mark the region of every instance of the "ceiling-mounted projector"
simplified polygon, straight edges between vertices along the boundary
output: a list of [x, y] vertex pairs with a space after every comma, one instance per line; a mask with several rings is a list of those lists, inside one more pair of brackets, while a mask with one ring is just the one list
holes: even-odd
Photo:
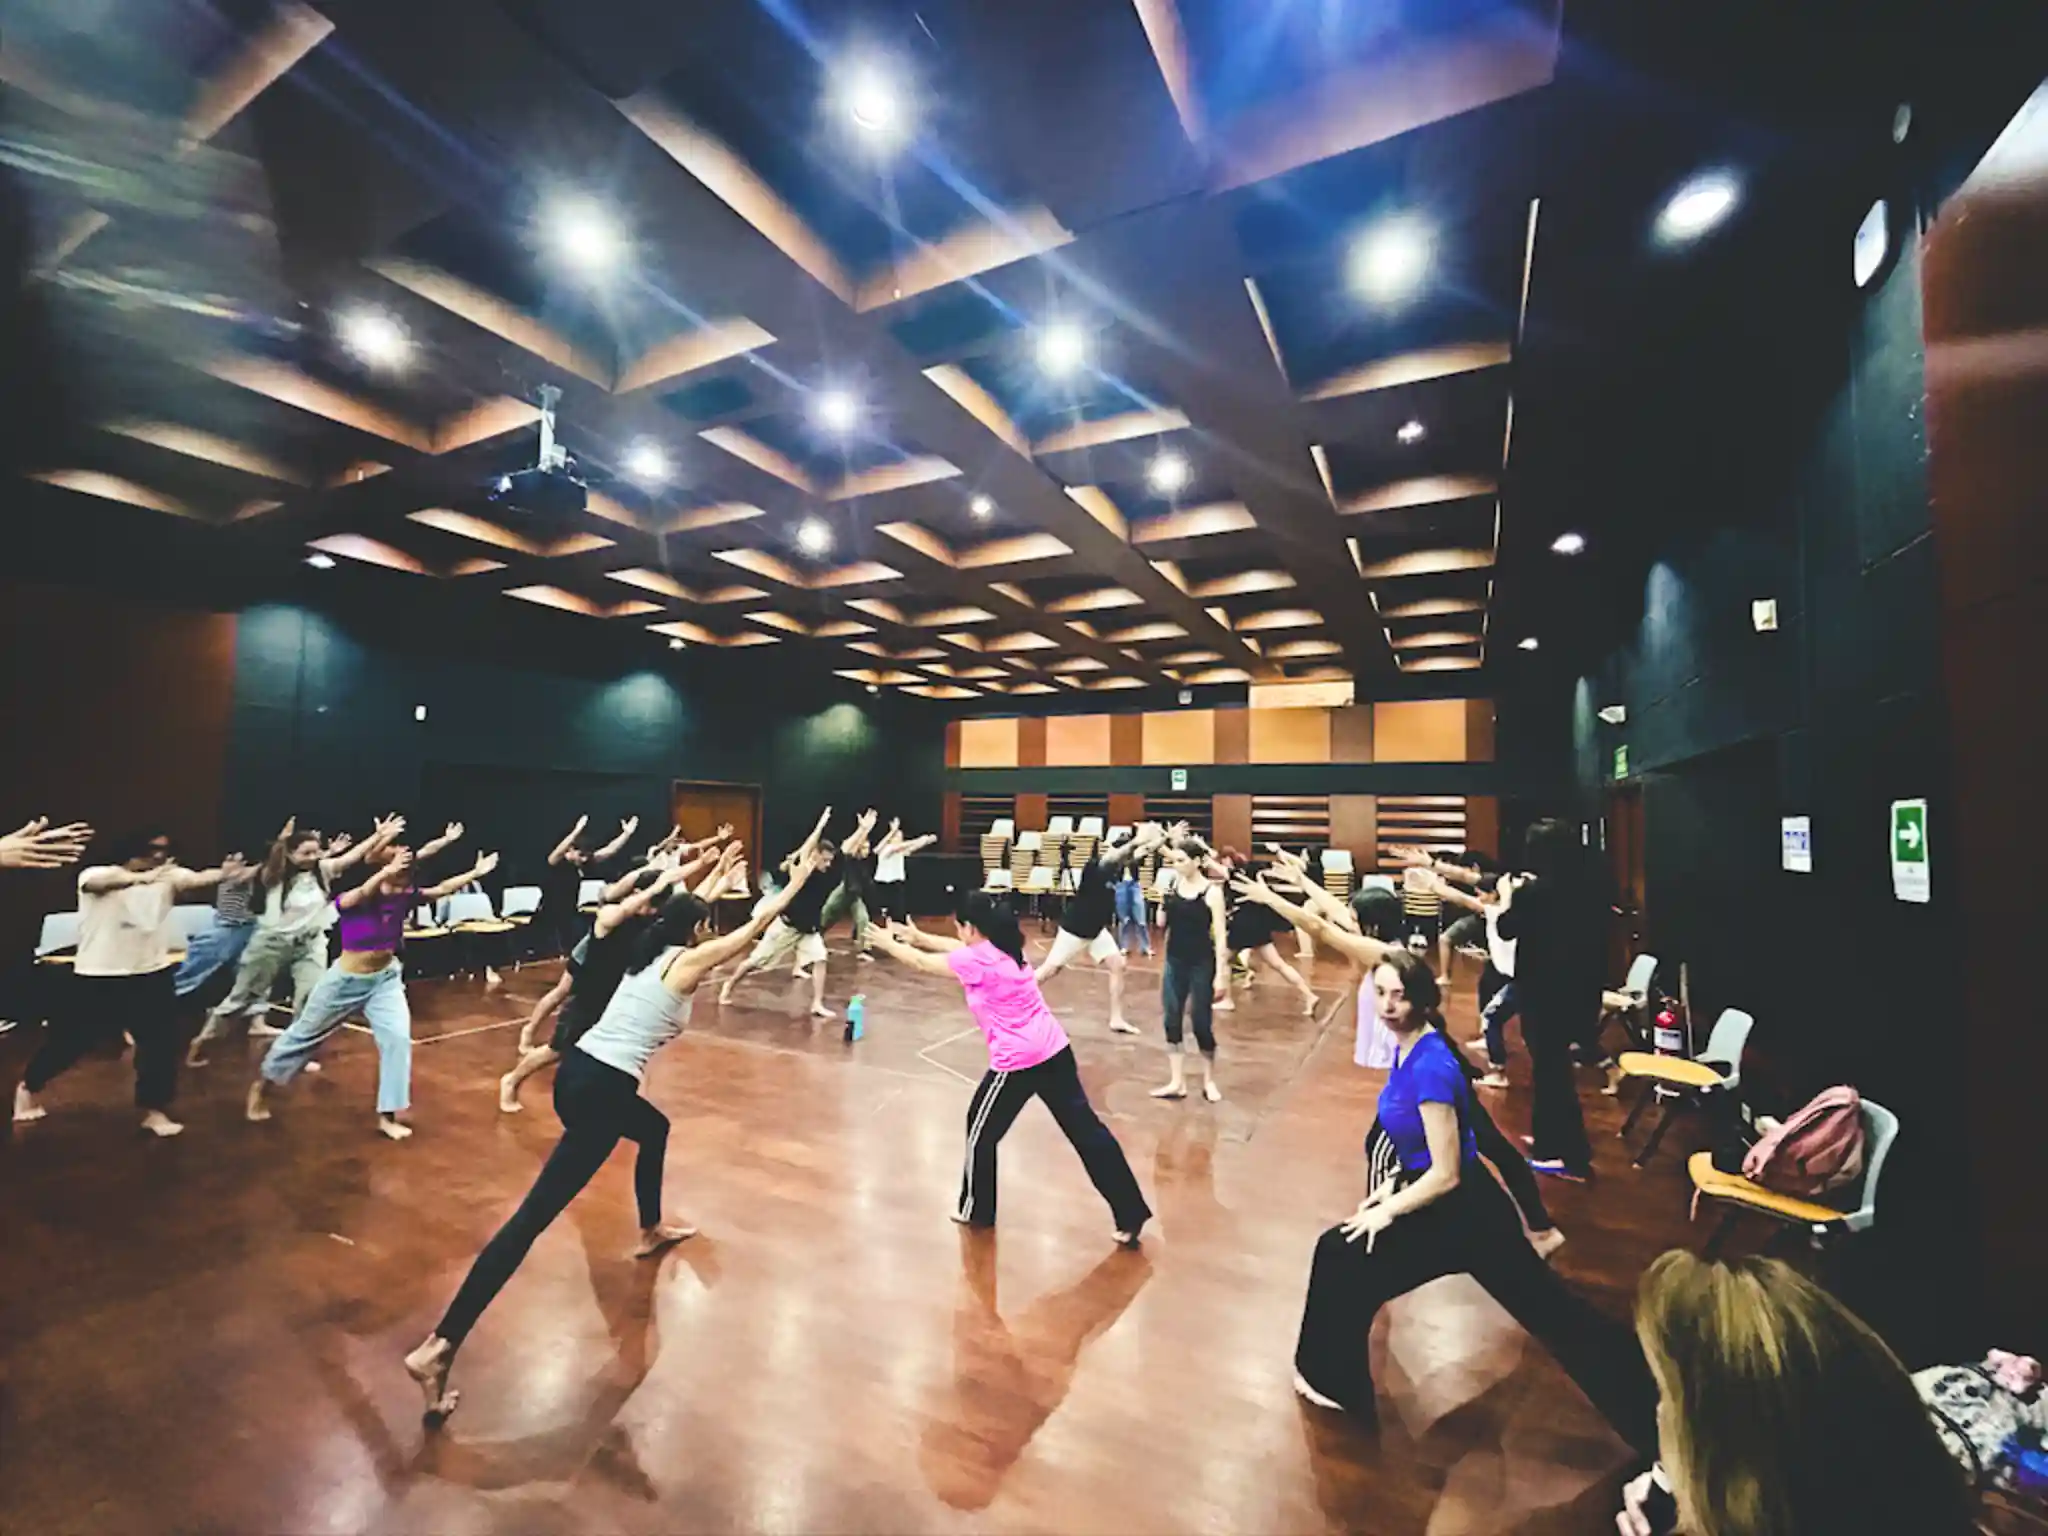
[[540, 452], [535, 466], [498, 477], [488, 485], [491, 502], [539, 518], [568, 518], [580, 515], [587, 509], [588, 486], [577, 472], [576, 461], [557, 440], [555, 409], [562, 391], [554, 385], [540, 386]]

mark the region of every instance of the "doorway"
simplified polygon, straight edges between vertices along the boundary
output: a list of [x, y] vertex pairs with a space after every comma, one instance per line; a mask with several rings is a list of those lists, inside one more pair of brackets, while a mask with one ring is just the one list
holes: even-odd
[[1622, 977], [1636, 954], [1642, 950], [1649, 927], [1645, 891], [1645, 822], [1642, 790], [1640, 784], [1616, 784], [1608, 790], [1605, 812], [1605, 844], [1613, 906], [1609, 927], [1608, 974], [1612, 979]]
[[716, 781], [674, 781], [671, 786], [671, 821], [685, 839], [698, 842], [708, 838], [721, 825], [730, 824], [746, 843], [750, 888], [757, 892], [760, 888], [762, 823], [761, 818], [762, 796], [760, 786]]

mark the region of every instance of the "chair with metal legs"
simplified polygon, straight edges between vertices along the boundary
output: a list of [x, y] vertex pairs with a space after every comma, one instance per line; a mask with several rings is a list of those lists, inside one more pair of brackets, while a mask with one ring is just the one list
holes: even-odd
[[1652, 1100], [1663, 1104], [1663, 1113], [1632, 1165], [1640, 1169], [1654, 1156], [1673, 1119], [1684, 1109], [1704, 1109], [1711, 1100], [1735, 1095], [1740, 1089], [1742, 1055], [1755, 1018], [1744, 1010], [1728, 1008], [1717, 1019], [1703, 1055], [1697, 1059], [1635, 1051], [1623, 1052], [1616, 1062], [1621, 1081], [1644, 1080], [1647, 1084], [1618, 1132], [1625, 1141]]
[[1874, 1226], [1880, 1178], [1900, 1128], [1897, 1115], [1885, 1107], [1865, 1098], [1860, 1104], [1865, 1130], [1865, 1164], [1862, 1182], [1852, 1204], [1833, 1205], [1775, 1192], [1737, 1173], [1726, 1173], [1714, 1167], [1711, 1152], [1696, 1152], [1687, 1163], [1694, 1190], [1693, 1210], [1696, 1217], [1701, 1199], [1721, 1201], [1728, 1209], [1702, 1252], [1707, 1259], [1717, 1256], [1730, 1231], [1744, 1213], [1764, 1214], [1785, 1224], [1789, 1233], [1805, 1229], [1815, 1247], [1824, 1247], [1845, 1234], [1863, 1232]]

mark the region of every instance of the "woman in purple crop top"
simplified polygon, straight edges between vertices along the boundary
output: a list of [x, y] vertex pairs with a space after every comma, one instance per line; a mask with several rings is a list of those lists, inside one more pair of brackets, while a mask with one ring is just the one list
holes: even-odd
[[987, 1040], [991, 1065], [969, 1102], [963, 1186], [952, 1219], [967, 1226], [992, 1227], [997, 1216], [997, 1146], [1031, 1097], [1040, 1097], [1082, 1160], [1092, 1183], [1110, 1206], [1118, 1244], [1134, 1248], [1152, 1214], [1118, 1141], [1090, 1105], [1066, 1034], [1045, 1003], [1025, 952], [1016, 913], [1006, 901], [980, 890], [967, 895], [955, 923], [957, 939], [926, 933], [907, 925], [871, 930], [872, 943], [882, 952], [917, 969], [957, 980], [963, 987], [971, 1016]]
[[[422, 890], [413, 884], [413, 851], [395, 844], [383, 844], [367, 856], [374, 872], [360, 885], [336, 898], [342, 952], [313, 990], [289, 1028], [272, 1043], [247, 1094], [246, 1116], [257, 1123], [272, 1118], [265, 1101], [269, 1087], [286, 1085], [310, 1065], [321, 1046], [348, 1019], [359, 1014], [368, 1021], [379, 1055], [378, 1130], [393, 1141], [413, 1134], [397, 1117], [409, 1107], [411, 1052], [410, 1013], [398, 958], [407, 914], [419, 903], [436, 901], [489, 874], [498, 864], [496, 853], [484, 855], [465, 873]], [[459, 822], [419, 849], [419, 859], [431, 858], [462, 835]]]

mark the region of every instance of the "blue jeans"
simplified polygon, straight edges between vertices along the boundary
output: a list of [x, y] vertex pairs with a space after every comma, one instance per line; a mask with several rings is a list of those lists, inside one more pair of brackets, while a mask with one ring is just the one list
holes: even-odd
[[1146, 925], [1146, 911], [1142, 887], [1136, 882], [1120, 882], [1114, 889], [1117, 940], [1120, 948], [1127, 948], [1131, 937], [1135, 934], [1145, 955], [1149, 957], [1151, 953], [1149, 930]]
[[345, 1021], [360, 1013], [368, 1022], [379, 1054], [378, 1113], [391, 1115], [409, 1107], [412, 1045], [409, 1006], [402, 979], [402, 964], [394, 957], [382, 971], [362, 975], [334, 966], [326, 972], [287, 1031], [273, 1042], [259, 1070], [268, 1083], [280, 1086], [290, 1083]]
[[237, 924], [223, 924], [216, 913], [199, 932], [192, 936], [184, 958], [177, 967], [173, 983], [175, 996], [182, 998], [196, 991], [210, 978], [223, 969], [236, 966], [255, 929], [254, 921]]
[[1518, 1012], [1518, 1004], [1514, 980], [1504, 978], [1503, 983], [1483, 1007], [1481, 1014], [1485, 1043], [1490, 1065], [1496, 1068], [1505, 1068], [1508, 1058], [1505, 1031], [1507, 1021]]

